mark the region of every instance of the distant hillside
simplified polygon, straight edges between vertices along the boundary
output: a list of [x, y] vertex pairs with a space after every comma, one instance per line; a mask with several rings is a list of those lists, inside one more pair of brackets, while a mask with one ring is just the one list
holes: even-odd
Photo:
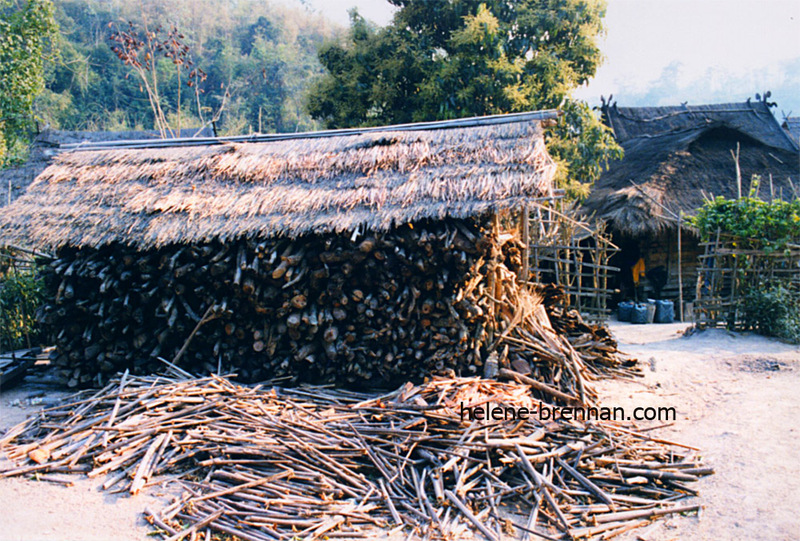
[[[37, 100], [36, 111], [43, 125], [66, 130], [111, 130], [152, 129], [154, 115], [141, 82], [111, 49], [109, 22], [124, 28], [132, 20], [138, 29], [162, 27], [167, 31], [174, 24], [182, 34], [195, 67], [202, 69], [208, 76], [201, 84], [200, 106], [206, 121], [225, 103], [217, 125], [220, 133], [291, 132], [316, 128], [317, 124], [306, 114], [303, 101], [306, 88], [323, 71], [317, 59], [317, 48], [325, 40], [335, 37], [337, 28], [318, 15], [300, 9], [291, 9], [256, 0], [153, 0], [141, 3], [118, 0], [56, 0], [57, 18], [61, 28], [61, 62], [48, 72], [47, 91]], [[168, 58], [159, 58], [157, 68], [162, 107], [174, 128], [177, 124], [178, 81], [174, 64]], [[200, 126], [197, 97], [185, 77], [180, 88], [181, 128]]]

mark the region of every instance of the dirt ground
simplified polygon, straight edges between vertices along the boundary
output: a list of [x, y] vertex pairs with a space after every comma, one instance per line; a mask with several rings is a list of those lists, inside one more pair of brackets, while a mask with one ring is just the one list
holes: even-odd
[[[54, 477], [73, 482], [73, 486], [39, 482], [31, 478], [0, 479], [0, 541], [37, 541], [42, 540], [65, 541], [69, 540], [98, 541], [116, 540], [123, 541], [143, 541], [152, 530], [142, 517], [145, 508], [151, 506], [155, 509], [167, 503], [168, 492], [156, 487], [133, 498], [101, 491], [102, 479], [91, 479], [74, 475], [54, 475]], [[59, 390], [47, 380], [40, 382], [29, 376], [23, 385], [0, 391], [0, 433], [22, 421], [30, 414], [43, 407], [56, 404], [59, 400], [72, 394]], [[0, 459], [0, 469], [7, 469], [9, 463], [4, 457]]]
[[[653, 432], [661, 437], [701, 448], [703, 460], [717, 472], [695, 484], [703, 509], [699, 516], [665, 518], [619, 538], [624, 541], [725, 540], [780, 541], [797, 539], [800, 528], [800, 407], [800, 348], [758, 336], [715, 330], [684, 337], [685, 324], [635, 326], [623, 323], [610, 324], [624, 351], [639, 358], [646, 376], [636, 381], [603, 381], [598, 384], [603, 405], [633, 408], [637, 406], [676, 407], [679, 416], [673, 425]], [[103, 493], [99, 488], [101, 481], [70, 477], [72, 488], [28, 479], [0, 479], [0, 540], [28, 541], [43, 540], [142, 540], [150, 530], [141, 516], [146, 506], [162, 506], [171, 494], [168, 488], [153, 486], [150, 492], [133, 498]], [[41, 407], [41, 401], [52, 402], [66, 396], [46, 383], [34, 381], [0, 393], [0, 432], [10, 427]]]
[[637, 326], [624, 323], [611, 323], [612, 330], [626, 352], [636, 356], [643, 365], [646, 376], [637, 382], [607, 381], [599, 385], [605, 405], [675, 407], [679, 415], [673, 426], [656, 431], [660, 437], [701, 448], [702, 459], [716, 470], [715, 475], [706, 477], [691, 486], [701, 492], [698, 501], [704, 506], [699, 516], [667, 518], [619, 539], [652, 541], [685, 540], [737, 541], [741, 540], [788, 541], [800, 538], [800, 449], [800, 348], [751, 334], [736, 334], [721, 330], [710, 330], [685, 337], [681, 335], [687, 324]]

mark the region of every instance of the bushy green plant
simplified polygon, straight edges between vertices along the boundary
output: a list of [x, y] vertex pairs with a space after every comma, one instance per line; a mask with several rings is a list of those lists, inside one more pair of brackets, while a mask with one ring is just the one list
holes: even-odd
[[37, 344], [40, 334], [36, 316], [37, 309], [44, 301], [44, 288], [41, 278], [34, 272], [12, 272], [0, 281], [0, 351], [18, 349]]
[[762, 248], [768, 251], [782, 249], [790, 242], [797, 242], [800, 237], [800, 198], [791, 201], [775, 200], [768, 202], [752, 196], [735, 199], [717, 198], [706, 203], [698, 212], [693, 222], [705, 240], [709, 238], [718, 230], [722, 233], [748, 239], [754, 244], [759, 244], [754, 248]]
[[599, 46], [606, 1], [551, 0], [547, 2], [536, 1], [462, 0], [455, 2], [420, 0], [390, 0], [398, 8], [390, 25], [376, 27], [352, 11], [350, 32], [344, 41], [330, 42], [319, 49], [319, 59], [327, 73], [313, 85], [307, 97], [309, 113], [331, 128], [339, 128], [449, 119], [556, 108], [564, 112], [555, 125], [548, 128], [547, 147], [559, 166], [558, 184], [572, 197], [580, 198], [607, 167], [608, 161], [620, 158], [622, 153], [612, 134], [587, 104], [573, 97], [572, 92], [592, 77], [603, 60]]
[[760, 334], [777, 337], [793, 343], [800, 343], [800, 293], [779, 282], [768, 285], [762, 284], [749, 290], [742, 301], [742, 309], [744, 313], [746, 325]]
[[54, 8], [50, 0], [0, 0], [0, 167], [21, 159], [28, 129], [32, 126], [34, 100], [45, 87], [45, 64], [52, 55], [52, 44], [57, 32], [54, 16]]

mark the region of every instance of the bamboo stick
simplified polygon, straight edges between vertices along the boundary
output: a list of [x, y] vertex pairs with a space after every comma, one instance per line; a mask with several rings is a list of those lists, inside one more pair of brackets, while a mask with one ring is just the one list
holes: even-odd
[[[177, 377], [144, 378], [130, 375], [108, 385], [94, 401], [56, 407], [21, 427], [4, 446], [21, 464], [10, 475], [50, 471], [108, 472], [104, 487], [116, 491], [141, 492], [149, 485], [148, 478], [159, 472], [168, 473], [185, 488], [183, 497], [158, 513], [147, 511], [147, 519], [166, 537], [177, 538], [234, 532], [242, 540], [257, 541], [313, 536], [367, 538], [371, 528], [397, 527], [417, 536], [458, 536], [468, 526], [495, 540], [506, 509], [517, 509], [528, 518], [523, 524], [506, 523], [529, 535], [551, 540], [565, 533], [582, 536], [594, 532], [615, 535], [661, 513], [680, 512], [681, 504], [666, 503], [693, 490], [682, 485], [714, 471], [653, 438], [615, 423], [520, 423], [513, 419], [464, 422], [459, 405], [497, 404], [534, 407], [538, 404], [529, 385], [471, 378], [437, 378], [418, 386], [404, 386], [392, 393], [363, 393], [320, 387], [294, 389], [242, 387], [220, 377], [186, 379]], [[30, 466], [29, 450], [41, 447], [40, 440], [64, 454]], [[643, 484], [627, 485], [623, 476], [643, 477]], [[76, 467], [68, 467], [65, 461], [77, 459]], [[194, 397], [204, 397], [207, 403], [197, 404]], [[113, 427], [107, 422], [116, 408]], [[177, 529], [175, 519], [188, 526]]]

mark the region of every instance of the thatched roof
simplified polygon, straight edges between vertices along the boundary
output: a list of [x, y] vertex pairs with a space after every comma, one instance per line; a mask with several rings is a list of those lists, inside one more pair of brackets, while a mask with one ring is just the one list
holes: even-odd
[[[52, 161], [63, 147], [76, 147], [103, 142], [138, 140], [151, 140], [160, 138], [159, 132], [153, 131], [72, 131], [46, 129], [37, 135], [32, 142], [27, 161], [20, 165], [0, 170], [0, 208], [8, 203], [9, 199], [14, 200], [22, 194], [33, 181]], [[213, 131], [207, 127], [202, 129], [182, 129], [179, 138], [208, 137], [213, 137]], [[11, 187], [10, 198], [8, 188]]]
[[757, 174], [763, 178], [758, 194], [763, 198], [770, 198], [769, 178], [772, 174], [772, 194], [777, 197], [791, 198], [795, 188], [800, 189], [800, 172], [798, 164], [798, 148], [786, 134], [763, 101], [748, 103], [690, 106], [633, 108], [604, 107], [604, 116], [625, 152], [623, 159], [613, 163], [597, 182], [583, 206], [585, 212], [607, 222], [612, 231], [633, 236], [652, 234], [676, 227], [674, 217], [679, 211], [691, 215], [702, 205], [707, 197], [736, 197], [738, 192], [734, 159], [731, 154], [739, 146], [743, 193], [747, 193], [752, 175]]
[[783, 124], [784, 129], [788, 132], [791, 138], [795, 143], [800, 144], [800, 117], [787, 117]]
[[265, 142], [236, 143], [214, 140], [211, 145], [147, 147], [65, 152], [37, 178], [24, 196], [0, 212], [0, 243], [22, 243], [47, 248], [65, 246], [98, 246], [117, 241], [145, 248], [174, 243], [191, 243], [230, 239], [242, 236], [269, 236], [351, 231], [362, 225], [377, 231], [417, 220], [475, 216], [515, 206], [550, 193], [555, 166], [545, 148], [539, 121], [556, 115], [552, 111], [396, 127], [281, 136]]

